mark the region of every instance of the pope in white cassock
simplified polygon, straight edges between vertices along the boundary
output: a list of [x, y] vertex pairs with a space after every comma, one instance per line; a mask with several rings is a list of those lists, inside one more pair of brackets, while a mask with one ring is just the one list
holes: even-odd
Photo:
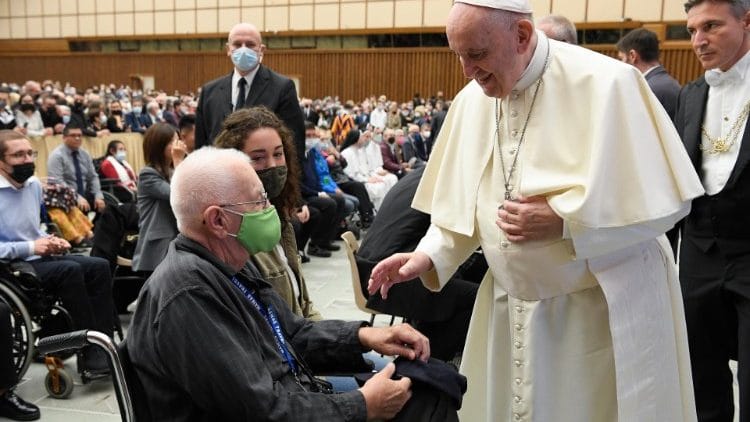
[[528, 0], [458, 0], [451, 9], [446, 28], [450, 48], [458, 55], [465, 75], [472, 79], [454, 100], [412, 206], [431, 215], [431, 226], [414, 253], [390, 256], [373, 269], [369, 290], [386, 296], [391, 285], [420, 275], [426, 288], [439, 291], [457, 267], [480, 245], [490, 266], [477, 296], [461, 367], [469, 383], [460, 416], [465, 421], [603, 422], [608, 421], [696, 421], [683, 308], [673, 257], [663, 234], [689, 212], [690, 200], [704, 192], [671, 121], [637, 69], [581, 47], [553, 41], [533, 27]]

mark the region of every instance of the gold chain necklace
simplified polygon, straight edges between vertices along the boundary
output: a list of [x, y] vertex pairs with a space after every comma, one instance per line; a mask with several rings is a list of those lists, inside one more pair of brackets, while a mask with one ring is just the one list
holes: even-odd
[[721, 139], [721, 137], [713, 138], [709, 135], [704, 125], [701, 126], [702, 133], [706, 138], [708, 145], [705, 143], [701, 143], [700, 150], [708, 152], [710, 154], [719, 154], [729, 151], [738, 138], [740, 130], [744, 123], [750, 113], [750, 102], [749, 100], [739, 114], [726, 137]]
[[517, 165], [518, 156], [520, 155], [520, 148], [525, 137], [525, 134], [542, 81], [543, 76], [547, 66], [549, 58], [549, 41], [548, 48], [542, 72], [537, 82], [527, 116], [522, 129], [520, 138], [516, 146], [515, 151], [514, 158], [509, 171], [507, 173], [502, 151], [500, 126], [501, 128], [501, 112], [498, 99], [495, 100], [495, 109], [496, 137], [500, 154], [500, 158], [502, 169], [505, 189], [504, 200], [512, 200], [511, 192], [512, 188], [511, 182], [512, 177]]

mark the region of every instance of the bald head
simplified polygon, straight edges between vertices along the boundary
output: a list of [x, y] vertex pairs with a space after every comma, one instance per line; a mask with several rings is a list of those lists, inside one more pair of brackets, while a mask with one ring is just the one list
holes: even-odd
[[170, 184], [170, 203], [176, 218], [179, 230], [190, 237], [204, 225], [202, 214], [207, 207], [214, 205], [240, 202], [250, 200], [260, 195], [263, 190], [262, 184], [252, 167], [248, 156], [242, 152], [234, 149], [218, 149], [211, 147], [206, 147], [193, 152], [176, 168]]
[[240, 35], [251, 34], [257, 37], [259, 43], [261, 42], [261, 38], [260, 31], [253, 24], [247, 23], [239, 23], [234, 25], [229, 32], [228, 39], [228, 44], [232, 45], [233, 37]]
[[572, 22], [565, 17], [560, 15], [549, 15], [538, 19], [536, 23], [536, 27], [543, 32], [550, 38], [555, 40], [577, 45], [577, 34], [575, 26]]

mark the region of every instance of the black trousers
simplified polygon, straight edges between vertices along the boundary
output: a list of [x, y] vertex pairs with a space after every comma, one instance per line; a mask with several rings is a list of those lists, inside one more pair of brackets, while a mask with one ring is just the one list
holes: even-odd
[[12, 330], [10, 317], [11, 313], [11, 308], [4, 301], [0, 300], [0, 390], [13, 387], [17, 382], [16, 372], [12, 360]]
[[314, 222], [312, 218], [305, 224], [310, 229], [310, 243], [318, 246], [327, 244], [333, 241], [337, 233], [339, 227], [339, 223], [344, 219], [345, 213], [345, 198], [334, 195], [323, 197], [318, 196], [305, 198], [312, 215], [312, 208], [317, 209], [321, 215], [318, 221]]
[[738, 361], [739, 406], [740, 422], [750, 422], [750, 255], [727, 256], [715, 245], [705, 254], [688, 238], [682, 238], [680, 258], [680, 279], [685, 308], [694, 388], [699, 422], [732, 422], [734, 413], [733, 394], [733, 378], [728, 363], [731, 358]]
[[371, 200], [364, 184], [360, 182], [351, 180], [353, 181], [337, 183], [340, 189], [347, 194], [355, 196], [359, 201], [359, 208], [358, 210], [362, 218], [367, 218], [372, 219], [374, 206]]
[[29, 262], [34, 268], [44, 288], [61, 299], [63, 305], [72, 317], [75, 329], [93, 329], [109, 335], [113, 335], [114, 319], [114, 309], [112, 293], [112, 280], [108, 261], [102, 258], [73, 255], [50, 256]]

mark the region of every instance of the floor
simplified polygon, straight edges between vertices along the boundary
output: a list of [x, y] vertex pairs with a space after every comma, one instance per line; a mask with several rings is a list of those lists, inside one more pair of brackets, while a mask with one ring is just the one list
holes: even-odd
[[[84, 385], [80, 383], [80, 378], [75, 374], [76, 385], [72, 394], [68, 399], [60, 400], [49, 397], [44, 387], [44, 381], [47, 371], [43, 364], [33, 363], [17, 388], [17, 392], [21, 397], [38, 405], [41, 409], [42, 416], [41, 420], [47, 422], [112, 422], [121, 420], [114, 390], [109, 378]], [[332, 258], [321, 258], [311, 257], [311, 262], [304, 264], [303, 269], [311, 297], [315, 305], [325, 318], [356, 320], [369, 320], [369, 316], [356, 308], [353, 297], [349, 264], [343, 250], [334, 252]], [[388, 324], [389, 318], [381, 316], [376, 319], [376, 325]], [[75, 372], [75, 358], [67, 360], [65, 365]], [[130, 319], [130, 315], [122, 315], [123, 324], [126, 328]], [[735, 382], [735, 396], [738, 389]], [[7, 420], [0, 417], [0, 421]], [[739, 420], [736, 414], [735, 421]]]

